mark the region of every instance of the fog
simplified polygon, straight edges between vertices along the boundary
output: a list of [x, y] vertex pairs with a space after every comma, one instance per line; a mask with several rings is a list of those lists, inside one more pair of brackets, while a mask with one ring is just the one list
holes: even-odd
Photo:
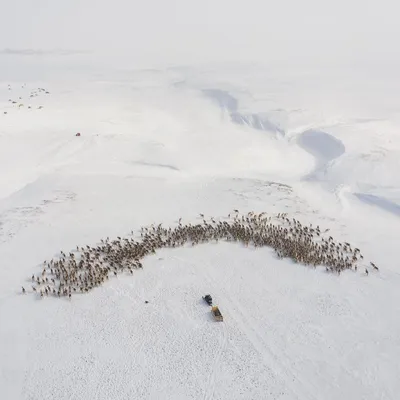
[[65, 1], [43, 0], [1, 0], [0, 29], [0, 48], [2, 52], [52, 51], [56, 50], [87, 51], [99, 54], [110, 54], [123, 56], [133, 61], [143, 59], [173, 62], [244, 61], [286, 61], [290, 60], [334, 63], [345, 60], [352, 62], [395, 62], [399, 56], [395, 41], [400, 35], [400, 26], [397, 22], [400, 6], [393, 0], [374, 1], [370, 0], [340, 0], [328, 2], [319, 0], [281, 0], [277, 1], [259, 0], [204, 0], [200, 1], [184, 0], [113, 0], [71, 0]]

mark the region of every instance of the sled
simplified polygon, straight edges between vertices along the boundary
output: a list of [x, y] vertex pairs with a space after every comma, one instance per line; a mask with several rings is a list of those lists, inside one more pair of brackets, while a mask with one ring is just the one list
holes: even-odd
[[215, 320], [219, 321], [223, 321], [223, 317], [218, 307], [219, 306], [213, 306], [211, 310], [213, 315], [215, 319]]

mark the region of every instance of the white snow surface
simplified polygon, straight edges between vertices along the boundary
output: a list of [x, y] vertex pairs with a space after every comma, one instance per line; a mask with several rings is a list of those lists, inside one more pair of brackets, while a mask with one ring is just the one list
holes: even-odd
[[[335, 400], [339, 399], [396, 400], [400, 392], [400, 268], [397, 255], [400, 230], [400, 110], [398, 102], [399, 81], [388, 82], [383, 75], [366, 78], [350, 71], [294, 73], [255, 66], [134, 70], [49, 70], [48, 78], [39, 71], [49, 62], [42, 58], [25, 69], [23, 57], [2, 55], [19, 68], [10, 69], [0, 84], [0, 396], [3, 400], [88, 399], [104, 400], [141, 399], [240, 399]], [[129, 276], [119, 275], [89, 293], [66, 298], [39, 298], [32, 293], [29, 276], [40, 271], [42, 263], [78, 246], [99, 244], [101, 238], [138, 234], [141, 226], [160, 223], [175, 227], [180, 217], [183, 223], [202, 222], [199, 212], [222, 221], [235, 207], [243, 214], [252, 211], [273, 214], [284, 212], [306, 224], [318, 225], [339, 241], [347, 241], [361, 249], [367, 268], [370, 260], [379, 265], [379, 272], [347, 271], [339, 276], [276, 258], [271, 248], [254, 248], [220, 242], [159, 251], [143, 260], [144, 268]], [[253, 118], [231, 119], [229, 107], [204, 94], [227, 92], [235, 102], [235, 114]], [[202, 296], [209, 292], [225, 317], [223, 322], [214, 322]], [[376, 97], [367, 96], [369, 86]], [[255, 120], [264, 122], [252, 127]]]

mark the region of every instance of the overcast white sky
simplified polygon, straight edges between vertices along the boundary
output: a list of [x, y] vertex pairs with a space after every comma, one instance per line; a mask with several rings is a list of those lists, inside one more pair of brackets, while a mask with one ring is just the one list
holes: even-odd
[[66, 49], [125, 52], [134, 57], [156, 56], [163, 58], [195, 60], [200, 59], [261, 59], [295, 57], [335, 58], [344, 56], [366, 58], [372, 57], [389, 58], [397, 57], [399, 52], [400, 25], [398, 21], [400, 13], [400, 6], [396, 0], [339, 0], [333, 1], [313, 0], [96, 0], [0, 0], [0, 49]]

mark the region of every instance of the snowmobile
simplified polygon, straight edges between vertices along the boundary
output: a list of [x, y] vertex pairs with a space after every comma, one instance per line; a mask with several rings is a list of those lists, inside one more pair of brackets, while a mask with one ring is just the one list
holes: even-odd
[[212, 299], [211, 295], [207, 294], [208, 295], [203, 296], [204, 301], [206, 301], [209, 306], [212, 306]]

